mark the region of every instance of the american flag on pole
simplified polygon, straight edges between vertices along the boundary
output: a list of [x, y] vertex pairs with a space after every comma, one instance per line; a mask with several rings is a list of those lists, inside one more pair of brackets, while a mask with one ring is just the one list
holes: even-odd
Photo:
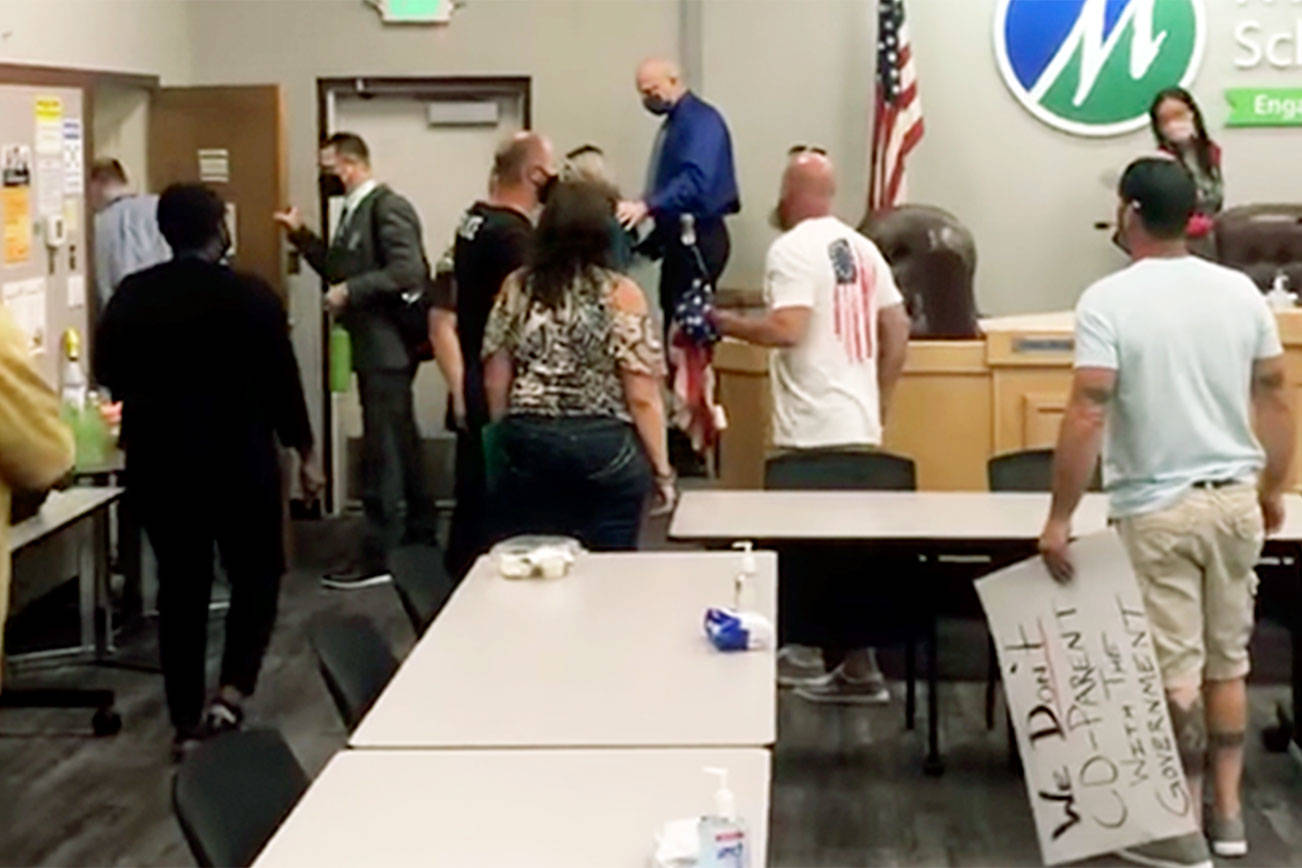
[[880, 0], [877, 51], [876, 98], [871, 157], [869, 200], [870, 211], [894, 207], [906, 199], [905, 160], [923, 136], [924, 127], [922, 110], [917, 91], [916, 74], [903, 0]]

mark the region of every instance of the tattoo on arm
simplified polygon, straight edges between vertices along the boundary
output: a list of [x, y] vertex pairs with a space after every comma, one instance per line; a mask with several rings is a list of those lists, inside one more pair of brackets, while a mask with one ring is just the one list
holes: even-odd
[[1110, 402], [1114, 391], [1110, 388], [1099, 386], [1081, 386], [1081, 395], [1095, 405], [1105, 405]]
[[1246, 736], [1245, 731], [1235, 732], [1209, 732], [1208, 737], [1208, 745], [1211, 750], [1220, 750], [1241, 749], [1245, 746]]

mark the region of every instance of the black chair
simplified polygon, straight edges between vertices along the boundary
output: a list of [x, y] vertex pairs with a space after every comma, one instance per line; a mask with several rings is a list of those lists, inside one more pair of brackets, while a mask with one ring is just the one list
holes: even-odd
[[444, 564], [444, 554], [438, 547], [429, 545], [405, 545], [390, 552], [388, 564], [399, 599], [417, 635], [421, 635], [434, 619], [450, 597], [456, 587]]
[[361, 616], [326, 617], [317, 622], [312, 632], [312, 642], [325, 683], [349, 732], [356, 727], [397, 669], [398, 662], [385, 640], [367, 618]]
[[[767, 460], [765, 470], [765, 488], [769, 490], [845, 490], [916, 491], [916, 465], [910, 458], [879, 451], [810, 451], [784, 454]], [[795, 545], [783, 547], [780, 570], [804, 576], [861, 573], [863, 566], [860, 553], [850, 549], [823, 550]], [[899, 618], [897, 612], [889, 612], [884, 620], [892, 623], [894, 628], [868, 631], [889, 641], [904, 643], [906, 655], [906, 727], [913, 730], [916, 718], [916, 642], [919, 625], [910, 618]], [[879, 596], [897, 591], [903, 594], [898, 601], [911, 608], [906, 582], [873, 587], [872, 595], [887, 608], [892, 606], [891, 598]], [[798, 595], [797, 582], [787, 582], [782, 610], [803, 608], [789, 605], [793, 597]], [[935, 641], [930, 644], [930, 673], [934, 674]], [[934, 714], [935, 690], [933, 681], [929, 699]]]
[[[997, 455], [988, 461], [987, 472], [989, 489], [993, 492], [1048, 492], [1052, 490], [1052, 470], [1054, 449], [1030, 449]], [[1097, 466], [1086, 489], [1091, 492], [1098, 492], [1102, 490], [1100, 470]]]
[[791, 453], [768, 459], [765, 468], [765, 489], [770, 490], [853, 490], [916, 491], [916, 470], [914, 462], [909, 458], [884, 452], [857, 452], [820, 451], [805, 453]]
[[274, 730], [250, 730], [223, 734], [201, 744], [182, 763], [173, 780], [173, 805], [181, 830], [199, 866], [249, 866], [307, 788], [309, 779], [280, 734]]

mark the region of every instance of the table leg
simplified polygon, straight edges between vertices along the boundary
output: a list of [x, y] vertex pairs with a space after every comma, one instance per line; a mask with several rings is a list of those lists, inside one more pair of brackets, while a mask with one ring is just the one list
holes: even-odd
[[80, 620], [80, 645], [83, 652], [93, 649], [98, 653], [99, 647], [95, 628], [98, 588], [97, 590], [94, 519], [88, 516], [78, 521], [70, 534], [76, 546], [79, 596], [78, 608]]
[[905, 648], [906, 682], [906, 729], [911, 731], [915, 728], [916, 720], [917, 677], [916, 668], [916, 658], [917, 638], [916, 634], [909, 638]]
[[927, 620], [928, 666], [928, 743], [927, 754], [924, 764], [924, 772], [930, 776], [938, 776], [944, 773], [944, 763], [939, 751], [938, 722], [939, 709], [938, 684], [938, 633], [936, 613], [933, 611], [928, 613]]

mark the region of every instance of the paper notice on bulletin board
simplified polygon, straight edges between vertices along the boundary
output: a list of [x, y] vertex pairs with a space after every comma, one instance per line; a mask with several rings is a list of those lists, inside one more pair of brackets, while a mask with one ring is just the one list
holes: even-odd
[[32, 159], [31, 146], [24, 144], [8, 144], [3, 146], [2, 180], [5, 187], [26, 187], [31, 184], [32, 174]]
[[62, 155], [39, 154], [37, 159], [36, 176], [37, 210], [40, 216], [50, 216], [61, 215], [63, 211], [64, 179], [64, 165]]
[[15, 323], [23, 334], [27, 336], [29, 351], [35, 354], [43, 352], [47, 343], [46, 292], [46, 282], [44, 278], [37, 277], [4, 284], [0, 291], [3, 301]]
[[4, 263], [10, 265], [27, 262], [30, 256], [32, 233], [30, 187], [24, 186], [0, 187], [0, 208], [3, 212], [3, 229]]
[[61, 98], [53, 96], [41, 96], [36, 98], [35, 105], [36, 137], [36, 153], [41, 154], [62, 156], [63, 147], [63, 108]]
[[80, 196], [84, 194], [84, 141], [81, 119], [65, 118], [63, 122], [63, 154], [64, 194], [68, 196]]

